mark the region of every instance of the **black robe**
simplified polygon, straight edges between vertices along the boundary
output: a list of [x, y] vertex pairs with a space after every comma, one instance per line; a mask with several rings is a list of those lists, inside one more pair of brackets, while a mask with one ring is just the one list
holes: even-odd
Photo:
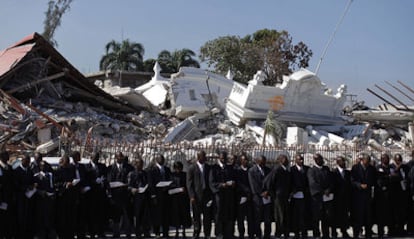
[[177, 227], [182, 226], [187, 227], [191, 226], [191, 221], [190, 208], [189, 197], [187, 192], [186, 181], [186, 172], [173, 172], [171, 175], [172, 184], [170, 189], [179, 188], [183, 188], [185, 191], [178, 193], [170, 195], [171, 203], [171, 225]]

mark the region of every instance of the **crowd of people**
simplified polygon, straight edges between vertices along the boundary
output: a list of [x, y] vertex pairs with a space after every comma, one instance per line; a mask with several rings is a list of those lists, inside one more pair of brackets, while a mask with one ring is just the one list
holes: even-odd
[[131, 161], [120, 152], [116, 153], [114, 163], [110, 165], [102, 164], [98, 153], [94, 153], [87, 164], [81, 163], [81, 154], [76, 151], [61, 157], [58, 167], [53, 167], [44, 160], [41, 154], [35, 152], [33, 162], [29, 154], [22, 157], [20, 165], [14, 168], [9, 165], [9, 152], [0, 152], [0, 238], [103, 238], [109, 235], [116, 238], [122, 233], [127, 237], [146, 238], [186, 237], [186, 229], [193, 227], [193, 238], [209, 238], [213, 235], [217, 238], [232, 239], [237, 234], [241, 238], [306, 238], [310, 236], [317, 238], [349, 238], [348, 232], [351, 227], [354, 239], [361, 237], [372, 238], [373, 227], [376, 223], [378, 237], [391, 236], [414, 235], [414, 150], [412, 160], [404, 164], [400, 154], [391, 155], [384, 153], [377, 164], [366, 154], [361, 154], [354, 165], [347, 166], [347, 161], [343, 156], [336, 157], [336, 166], [332, 168], [327, 167], [321, 154], [314, 154], [312, 165], [305, 165], [303, 155], [297, 153], [291, 161], [288, 156], [282, 154], [277, 157], [277, 164], [272, 168], [268, 167], [265, 155], [251, 159], [245, 154], [228, 156], [226, 152], [221, 152], [215, 161], [207, 159], [205, 151], [199, 151], [190, 166], [184, 172], [182, 162], [174, 162], [171, 170], [162, 154], [156, 155], [153, 162], [145, 167], [143, 160], [139, 159]]

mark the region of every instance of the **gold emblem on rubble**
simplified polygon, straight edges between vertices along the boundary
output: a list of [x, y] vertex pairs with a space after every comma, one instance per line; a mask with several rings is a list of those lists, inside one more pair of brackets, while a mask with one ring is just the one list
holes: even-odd
[[282, 96], [274, 96], [270, 98], [267, 101], [269, 104], [272, 110], [276, 111], [281, 110], [284, 106], [285, 102], [284, 101], [284, 97]]

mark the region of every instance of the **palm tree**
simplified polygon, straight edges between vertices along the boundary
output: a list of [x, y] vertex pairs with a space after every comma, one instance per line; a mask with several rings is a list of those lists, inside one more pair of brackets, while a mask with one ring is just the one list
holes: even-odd
[[277, 145], [281, 143], [281, 139], [283, 136], [285, 130], [286, 132], [286, 125], [279, 121], [275, 119], [274, 114], [272, 110], [269, 110], [264, 124], [264, 134], [262, 143], [262, 147], [266, 145], [266, 139], [267, 135], [268, 135], [272, 136], [275, 140], [275, 144]]
[[133, 71], [138, 71], [143, 69], [143, 63], [144, 47], [139, 43], [131, 42], [127, 39], [117, 43], [114, 39], [105, 45], [106, 53], [101, 59], [100, 62], [100, 70], [110, 70]]
[[199, 62], [193, 58], [197, 55], [191, 50], [186, 48], [185, 48], [181, 50], [176, 50], [172, 52], [172, 53], [166, 50], [161, 51], [158, 56], [158, 61], [160, 65], [163, 70], [163, 72], [169, 73], [173, 73], [178, 72], [180, 67], [185, 66], [189, 66], [199, 68], [200, 66]]

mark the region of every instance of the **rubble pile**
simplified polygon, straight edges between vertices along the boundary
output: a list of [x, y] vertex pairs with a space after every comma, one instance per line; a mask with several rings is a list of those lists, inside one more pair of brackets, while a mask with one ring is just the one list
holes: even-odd
[[[361, 102], [346, 103], [347, 89], [345, 85], [341, 85], [335, 94], [312, 72], [302, 69], [284, 78], [283, 84], [268, 87], [262, 84], [264, 75], [260, 70], [246, 86], [233, 81], [230, 73], [225, 77], [200, 69], [185, 67], [168, 79], [161, 76], [161, 68], [157, 62], [154, 67], [154, 75], [150, 81], [136, 88], [91, 83], [40, 35], [34, 33], [21, 41], [0, 52], [0, 145], [14, 151], [39, 151], [46, 154], [57, 154], [64, 145], [69, 143], [86, 148], [104, 144], [141, 145], [140, 155], [152, 154], [147, 150], [157, 144], [170, 145], [187, 145], [251, 148], [258, 146], [274, 148], [278, 153], [282, 147], [301, 146], [335, 149], [358, 148], [380, 151], [387, 149], [408, 149], [412, 147], [414, 136], [414, 108], [406, 105], [389, 107], [385, 105], [377, 109], [370, 109]], [[171, 150], [177, 158], [187, 155], [189, 148]]]

